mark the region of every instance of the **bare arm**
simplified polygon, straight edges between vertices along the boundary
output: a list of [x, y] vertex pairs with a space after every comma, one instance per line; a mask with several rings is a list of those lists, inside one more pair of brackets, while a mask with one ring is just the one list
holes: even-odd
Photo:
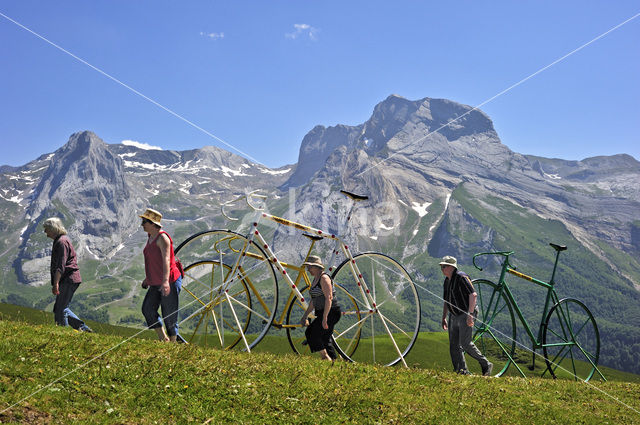
[[327, 324], [328, 315], [332, 305], [332, 286], [331, 279], [326, 275], [322, 275], [320, 280], [321, 288], [323, 292], [325, 299], [325, 304], [323, 313], [322, 324], [324, 329], [328, 329], [328, 322]]
[[161, 252], [163, 272], [162, 275], [162, 292], [164, 296], [169, 295], [170, 291], [169, 281], [170, 271], [170, 243], [168, 238], [163, 232], [157, 240], [157, 244]]

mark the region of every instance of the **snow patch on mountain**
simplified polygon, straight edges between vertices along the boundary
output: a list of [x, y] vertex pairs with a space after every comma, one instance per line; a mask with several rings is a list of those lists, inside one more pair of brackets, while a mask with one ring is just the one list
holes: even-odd
[[235, 170], [227, 167], [223, 165], [222, 164], [220, 168], [212, 169], [215, 171], [222, 171], [222, 172], [226, 177], [237, 176], [235, 177], [242, 176], [249, 176], [251, 175], [242, 172], [242, 170]]
[[20, 202], [24, 200], [24, 198], [19, 196], [24, 192], [22, 191], [18, 191], [16, 195], [10, 197], [9, 198], [7, 194], [6, 196], [7, 190], [2, 190], [5, 192], [5, 196], [1, 195], [0, 194], [0, 198], [4, 199], [4, 200], [18, 204], [20, 204]]
[[128, 168], [140, 168], [150, 170], [165, 170], [169, 167], [154, 163], [143, 163], [134, 161], [130, 161], [124, 160], [124, 166]]
[[412, 202], [412, 209], [414, 210], [418, 213], [419, 217], [424, 217], [427, 213], [427, 211], [428, 207], [433, 203], [427, 202], [425, 202], [421, 204], [417, 202], [413, 201], [415, 202]]
[[379, 227], [381, 228], [379, 229], [386, 230], [392, 230], [397, 226], [390, 226], [392, 227], [387, 226], [383, 223], [381, 223]]
[[273, 175], [279, 175], [289, 173], [287, 172], [291, 171], [291, 168], [285, 168], [287, 169], [279, 170], [261, 169], [260, 172]]

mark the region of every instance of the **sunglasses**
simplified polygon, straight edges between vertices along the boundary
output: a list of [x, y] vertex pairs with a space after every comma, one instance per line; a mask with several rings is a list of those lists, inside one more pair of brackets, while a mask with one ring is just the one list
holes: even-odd
[[140, 224], [144, 225], [146, 223], [153, 223], [149, 220], [144, 218], [142, 219], [142, 223]]

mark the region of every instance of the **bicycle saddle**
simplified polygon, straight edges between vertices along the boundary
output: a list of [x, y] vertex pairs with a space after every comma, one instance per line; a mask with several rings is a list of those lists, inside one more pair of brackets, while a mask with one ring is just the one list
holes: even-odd
[[351, 198], [352, 200], [357, 201], [367, 200], [369, 196], [359, 195], [343, 190], [340, 190], [340, 194], [341, 193]]
[[315, 241], [319, 241], [320, 240], [324, 238], [321, 236], [314, 235], [307, 233], [302, 233], [302, 235], [310, 239]]
[[548, 244], [555, 249], [557, 251], [563, 251], [567, 249], [567, 246], [559, 245], [552, 243]]

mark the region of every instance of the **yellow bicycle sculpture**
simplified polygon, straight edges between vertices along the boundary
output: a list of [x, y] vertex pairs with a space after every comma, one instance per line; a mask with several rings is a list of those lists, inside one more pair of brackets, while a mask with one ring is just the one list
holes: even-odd
[[[224, 207], [243, 200], [256, 212], [256, 218], [247, 234], [243, 235], [229, 230], [209, 230], [194, 234], [177, 247], [176, 253], [186, 265], [180, 302], [182, 332], [188, 342], [225, 349], [235, 348], [250, 351], [262, 340], [271, 327], [285, 329], [292, 349], [299, 354], [307, 351], [300, 319], [307, 306], [307, 293], [310, 281], [302, 265], [318, 241], [325, 240], [336, 244], [327, 270], [336, 285], [337, 297], [344, 313], [334, 330], [333, 337], [337, 351], [345, 360], [390, 365], [401, 362], [406, 366], [405, 357], [414, 345], [418, 335], [421, 315], [419, 297], [412, 279], [402, 265], [389, 256], [374, 252], [354, 254], [346, 243], [337, 235], [266, 213], [254, 203], [264, 197], [253, 192], [223, 204], [223, 215], [231, 219], [224, 211]], [[304, 258], [298, 265], [282, 261], [273, 251], [261, 232], [261, 220], [267, 220], [296, 229], [311, 242]], [[283, 311], [278, 315], [279, 292], [278, 277], [287, 284], [289, 291]], [[355, 202], [364, 201], [368, 198], [341, 190], [352, 202], [349, 218]], [[343, 259], [337, 267], [331, 266], [339, 261], [339, 255]]]

